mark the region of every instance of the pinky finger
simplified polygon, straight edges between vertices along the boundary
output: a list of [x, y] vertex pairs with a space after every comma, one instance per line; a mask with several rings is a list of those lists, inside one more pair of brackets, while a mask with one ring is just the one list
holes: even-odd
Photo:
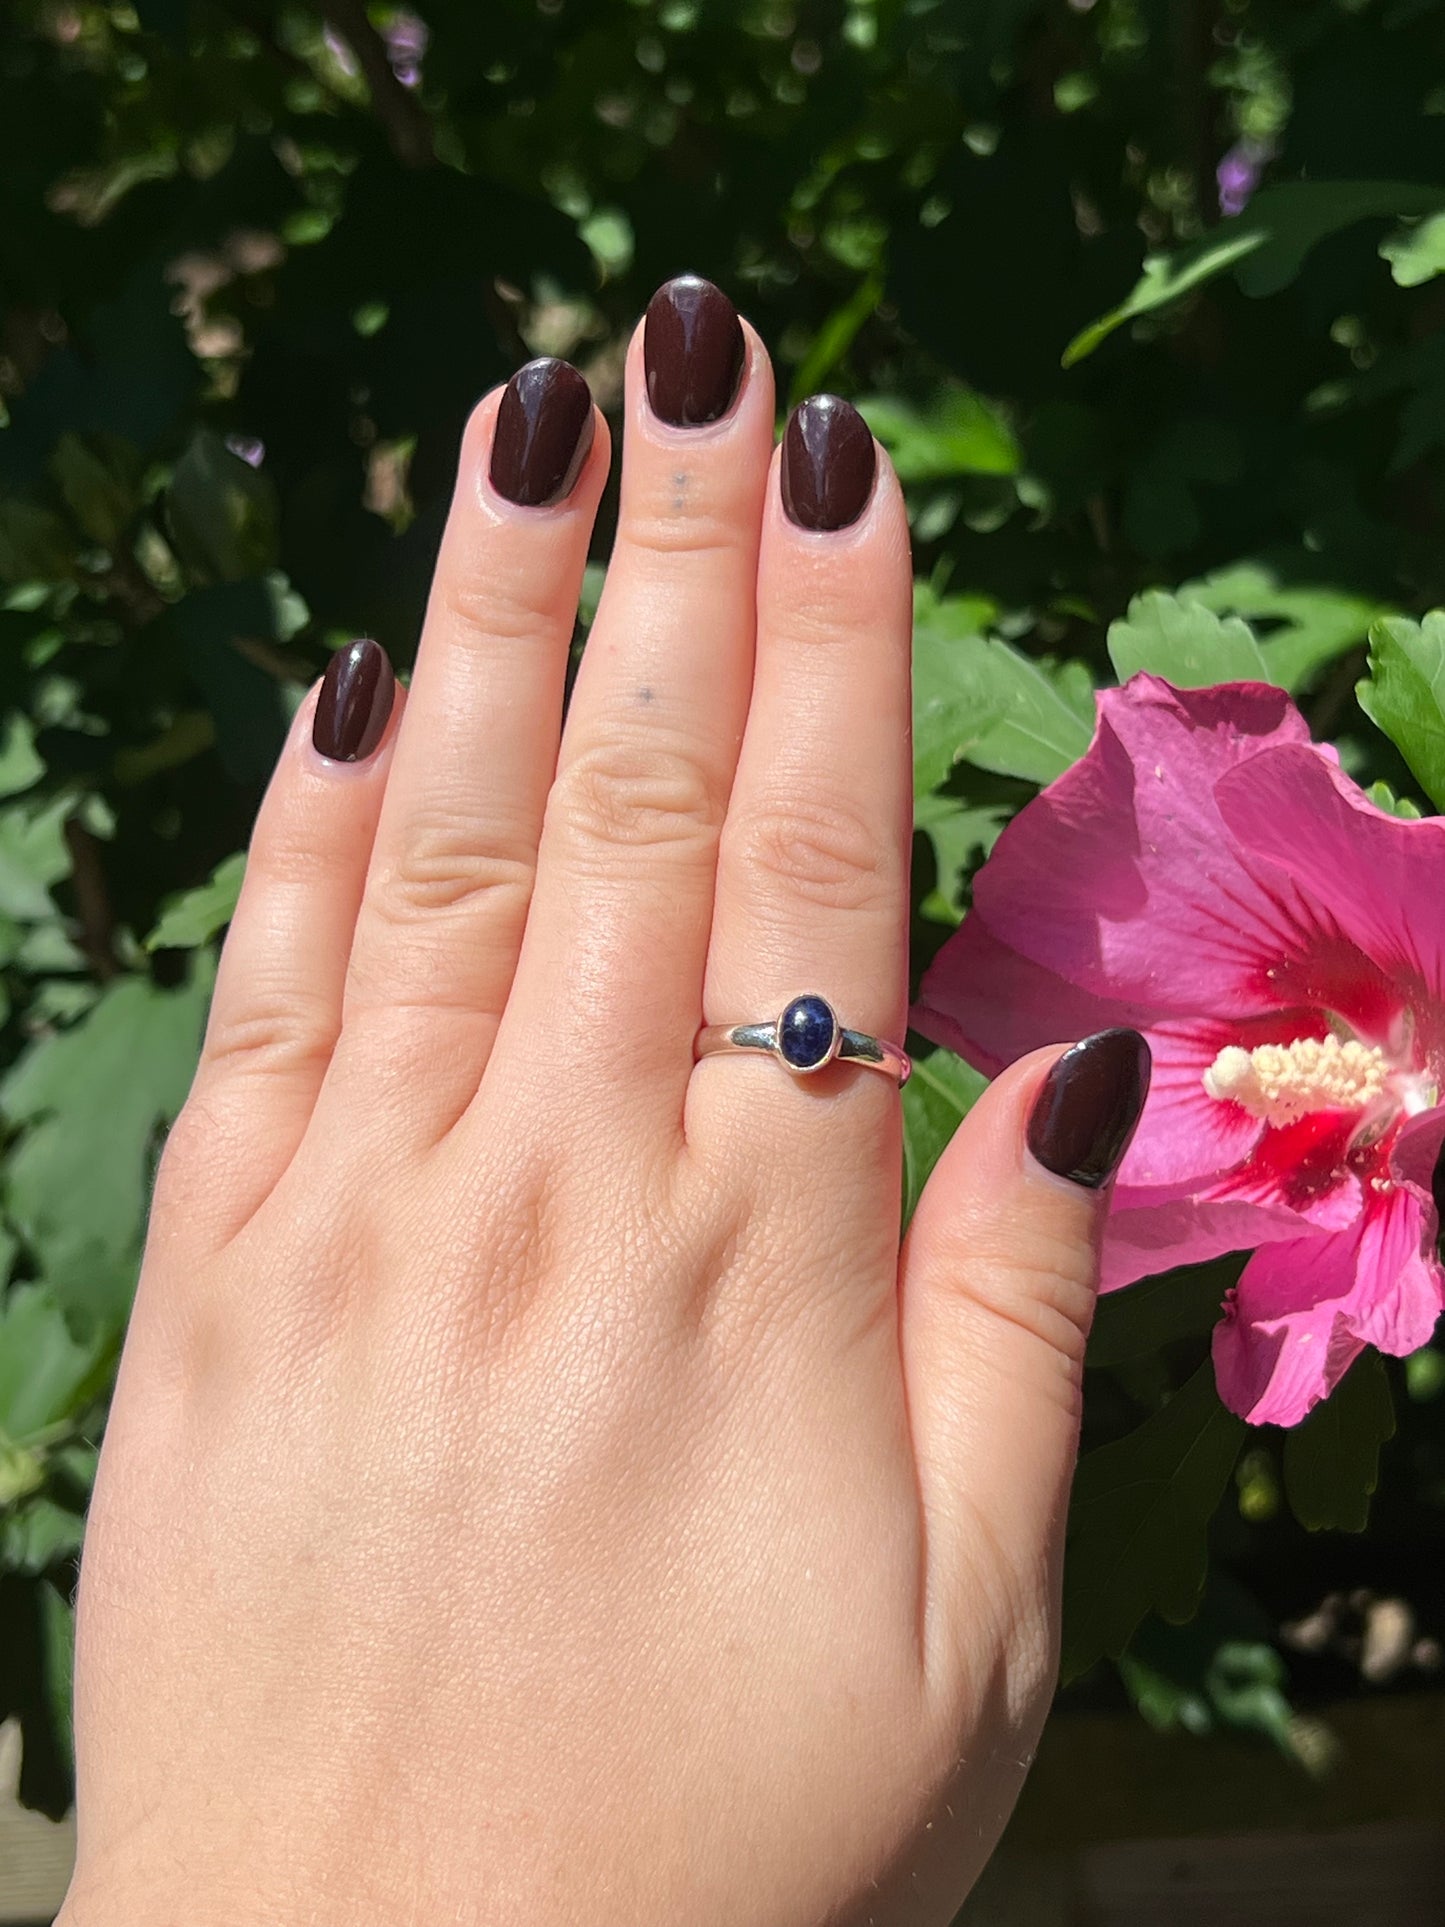
[[353, 935], [402, 704], [390, 664], [379, 644], [361, 639], [339, 652], [299, 710], [257, 818], [240, 897], [224, 948], [195, 1084], [167, 1152], [162, 1185], [181, 1185], [212, 1243], [225, 1242], [254, 1214], [288, 1167], [306, 1129], [340, 1029], [343, 991]]

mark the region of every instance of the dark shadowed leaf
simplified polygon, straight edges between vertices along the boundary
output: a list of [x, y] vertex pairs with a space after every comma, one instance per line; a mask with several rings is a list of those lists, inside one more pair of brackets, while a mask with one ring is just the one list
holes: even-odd
[[1129, 1436], [1087, 1453], [1079, 1464], [1071, 1500], [1064, 1586], [1063, 1676], [1073, 1678], [1103, 1657], [1121, 1656], [1145, 1613], [1152, 1611], [1173, 1622], [1187, 1620], [1196, 1608], [1207, 1569], [1207, 1534], [1236, 1460], [1246, 1427], [1222, 1406], [1215, 1389], [1212, 1363], [1207, 1361], [1165, 1405]]
[[1380, 1448], [1396, 1431], [1390, 1382], [1380, 1354], [1369, 1348], [1360, 1356], [1335, 1391], [1285, 1436], [1283, 1455], [1284, 1489], [1296, 1518], [1309, 1530], [1363, 1531], [1368, 1524], [1370, 1500], [1377, 1486]]
[[1210, 1330], [1219, 1318], [1226, 1291], [1236, 1282], [1244, 1259], [1236, 1256], [1166, 1272], [1100, 1295], [1088, 1344], [1087, 1361], [1091, 1367], [1107, 1367], [1154, 1354], [1178, 1339], [1200, 1335]]

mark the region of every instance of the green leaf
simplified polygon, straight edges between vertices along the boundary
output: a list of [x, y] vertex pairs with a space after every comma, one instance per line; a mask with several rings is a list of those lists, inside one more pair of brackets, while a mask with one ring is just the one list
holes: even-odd
[[1397, 796], [1389, 784], [1380, 779], [1372, 784], [1365, 793], [1369, 801], [1379, 809], [1406, 820], [1419, 820], [1423, 814], [1420, 808], [1411, 798]]
[[987, 855], [1012, 813], [1007, 803], [971, 805], [963, 799], [935, 792], [918, 797], [915, 806], [915, 829], [927, 836], [933, 847], [937, 872], [937, 887], [948, 903], [956, 907], [964, 875], [978, 855]]
[[914, 638], [914, 747], [916, 795], [938, 787], [958, 761], [966, 760], [981, 768], [1039, 783], [1051, 781], [1087, 750], [1093, 728], [1077, 709], [1077, 683], [1069, 679], [1064, 692], [1043, 668], [997, 640], [983, 637], [965, 626], [972, 612], [957, 614], [949, 601], [930, 603], [921, 597]]
[[7, 797], [29, 788], [44, 774], [45, 764], [34, 748], [34, 729], [27, 717], [17, 712], [7, 717], [0, 742], [0, 796]]
[[62, 797], [18, 802], [0, 810], [0, 914], [27, 923], [41, 922], [55, 918], [58, 911], [49, 893], [52, 886], [69, 873], [70, 861], [62, 828], [73, 807], [73, 800]]
[[1272, 568], [1258, 562], [1245, 561], [1182, 585], [1177, 592], [1180, 600], [1201, 604], [1219, 615], [1239, 615], [1254, 624], [1267, 623], [1272, 631], [1259, 642], [1269, 681], [1292, 692], [1307, 687], [1323, 667], [1365, 640], [1370, 624], [1390, 611], [1376, 601], [1328, 584], [1286, 585]]
[[883, 285], [880, 276], [869, 274], [859, 285], [852, 295], [829, 315], [820, 328], [795, 372], [788, 392], [791, 406], [826, 386], [828, 379], [845, 357], [859, 331], [877, 310], [883, 294]]
[[1269, 1738], [1284, 1754], [1294, 1757], [1294, 1711], [1284, 1691], [1288, 1673], [1278, 1651], [1263, 1638], [1221, 1638], [1218, 1617], [1207, 1604], [1197, 1620], [1179, 1628], [1148, 1620], [1118, 1664], [1122, 1681], [1141, 1716], [1158, 1731], [1182, 1730], [1197, 1736], [1222, 1729], [1257, 1733]]
[[1207, 1360], [1173, 1397], [1132, 1434], [1088, 1453], [1079, 1463], [1071, 1503], [1064, 1585], [1064, 1678], [1076, 1677], [1103, 1656], [1120, 1657], [1144, 1614], [1153, 1611], [1174, 1622], [1187, 1620], [1196, 1608], [1207, 1571], [1207, 1530], [1229, 1481], [1246, 1427], [1222, 1406], [1215, 1389], [1212, 1364]]
[[931, 1171], [957, 1127], [986, 1087], [988, 1079], [942, 1046], [914, 1058], [912, 1073], [902, 1092], [905, 1182], [905, 1222], [911, 1217]]
[[269, 477], [231, 452], [213, 429], [198, 427], [175, 468], [167, 498], [168, 523], [174, 547], [200, 581], [230, 584], [261, 575], [275, 566], [278, 540], [278, 508], [275, 491]]
[[1090, 1367], [1109, 1367], [1156, 1354], [1169, 1343], [1208, 1332], [1220, 1317], [1225, 1294], [1236, 1281], [1243, 1262], [1236, 1256], [1197, 1265], [1182, 1267], [1140, 1280], [1124, 1289], [1108, 1292], [1099, 1297], [1088, 1345], [1087, 1362]]
[[1284, 1490], [1297, 1520], [1309, 1530], [1364, 1531], [1368, 1523], [1370, 1500], [1377, 1486], [1380, 1448], [1396, 1431], [1390, 1383], [1380, 1354], [1367, 1348], [1331, 1395], [1285, 1436], [1283, 1455]]
[[39, 1589], [39, 1613], [43, 1660], [43, 1680], [46, 1705], [60, 1762], [68, 1777], [73, 1778], [74, 1766], [73, 1709], [74, 1676], [75, 1612], [71, 1599], [49, 1580], [42, 1580]]
[[1369, 676], [1357, 685], [1357, 697], [1366, 714], [1398, 748], [1414, 776], [1437, 808], [1445, 810], [1445, 612], [1431, 611], [1419, 624], [1402, 617], [1385, 617], [1370, 626]]
[[964, 474], [1011, 475], [1020, 467], [1020, 449], [1005, 419], [968, 388], [957, 386], [947, 389], [929, 411], [920, 411], [899, 398], [875, 397], [857, 404], [872, 432], [888, 450], [900, 479], [905, 483], [943, 480]]
[[0, 1303], [0, 1442], [24, 1448], [45, 1438], [53, 1426], [73, 1415], [77, 1401], [90, 1402], [94, 1396], [92, 1374], [103, 1347], [95, 1338], [79, 1343], [72, 1334], [59, 1303], [47, 1283], [29, 1282], [14, 1286]]
[[1121, 683], [1143, 670], [1182, 688], [1204, 687], [1226, 681], [1270, 681], [1266, 664], [1251, 629], [1237, 617], [1223, 619], [1199, 603], [1184, 601], [1160, 591], [1150, 591], [1132, 599], [1127, 616], [1109, 625], [1108, 644], [1110, 658]]
[[8, 1215], [39, 1261], [42, 1272], [76, 1329], [114, 1331], [125, 1315], [138, 1258], [152, 1163], [160, 1132], [181, 1107], [194, 1069], [211, 982], [207, 953], [201, 953], [186, 983], [170, 991], [137, 976], [117, 979], [73, 1027], [32, 1044], [0, 1086], [0, 1109], [12, 1124], [26, 1128], [8, 1158], [3, 1180]]
[[115, 436], [98, 435], [85, 439], [71, 431], [60, 436], [48, 466], [76, 523], [91, 540], [107, 550], [115, 551], [142, 504], [143, 463], [137, 450]]
[[84, 1523], [81, 1514], [46, 1497], [39, 1495], [0, 1520], [0, 1568], [35, 1576], [62, 1560], [73, 1557], [79, 1552], [83, 1537]]
[[1445, 204], [1445, 190], [1413, 183], [1382, 181], [1296, 181], [1269, 185], [1254, 195], [1246, 209], [1181, 248], [1147, 259], [1140, 279], [1124, 302], [1082, 330], [1063, 351], [1063, 366], [1071, 366], [1093, 352], [1114, 330], [1134, 318], [1169, 306], [1200, 285], [1230, 271], [1246, 295], [1260, 297], [1278, 292], [1295, 278], [1311, 250], [1327, 236], [1368, 218], [1433, 213]]
[[163, 949], [193, 949], [204, 945], [230, 922], [238, 900], [246, 865], [245, 852], [238, 852], [222, 861], [206, 883], [168, 899], [156, 925], [145, 941], [147, 951]]
[[1445, 212], [1416, 222], [1407, 223], [1380, 243], [1379, 253], [1390, 265], [1393, 279], [1401, 287], [1418, 286], [1445, 271]]

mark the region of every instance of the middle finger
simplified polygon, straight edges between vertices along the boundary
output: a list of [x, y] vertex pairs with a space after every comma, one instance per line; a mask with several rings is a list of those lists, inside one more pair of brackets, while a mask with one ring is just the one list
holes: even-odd
[[619, 528], [606, 585], [575, 687], [541, 843], [536, 891], [514, 989], [497, 1042], [496, 1062], [552, 1080], [564, 1069], [570, 1087], [649, 1103], [680, 1127], [711, 918], [717, 843], [746, 716], [752, 674], [758, 540], [773, 432], [773, 386], [766, 351], [717, 288], [686, 276], [660, 290], [630, 348]]

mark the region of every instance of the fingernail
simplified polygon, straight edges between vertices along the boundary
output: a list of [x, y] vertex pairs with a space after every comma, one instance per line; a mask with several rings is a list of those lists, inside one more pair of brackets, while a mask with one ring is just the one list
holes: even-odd
[[781, 490], [784, 507], [793, 523], [812, 531], [835, 531], [851, 525], [862, 514], [872, 490], [876, 469], [876, 451], [873, 438], [861, 416], [849, 403], [833, 395], [817, 395], [803, 402], [793, 412], [784, 435], [781, 468]]
[[1091, 1189], [1101, 1188], [1113, 1177], [1128, 1148], [1148, 1094], [1152, 1061], [1150, 1049], [1144, 1037], [1130, 1028], [1116, 1028], [1097, 1033], [1072, 1046], [1053, 1065], [1035, 1101], [1027, 1129], [1027, 1143], [1034, 1157], [1049, 1171]]
[[647, 395], [653, 413], [669, 425], [684, 427], [704, 425], [720, 419], [732, 405], [741, 379], [745, 350], [742, 327], [732, 303], [714, 284], [698, 276], [685, 275], [667, 282], [654, 295], [646, 312], [643, 347]]
[[594, 421], [591, 394], [584, 377], [566, 361], [543, 356], [525, 365], [509, 380], [497, 414], [490, 464], [491, 485], [506, 499], [521, 506], [550, 506], [564, 499], [573, 487], [593, 441]]
[[351, 642], [332, 657], [324, 676], [313, 719], [313, 745], [322, 756], [338, 762], [358, 762], [370, 756], [380, 743], [393, 707], [396, 681], [386, 652], [373, 639], [363, 638]]

